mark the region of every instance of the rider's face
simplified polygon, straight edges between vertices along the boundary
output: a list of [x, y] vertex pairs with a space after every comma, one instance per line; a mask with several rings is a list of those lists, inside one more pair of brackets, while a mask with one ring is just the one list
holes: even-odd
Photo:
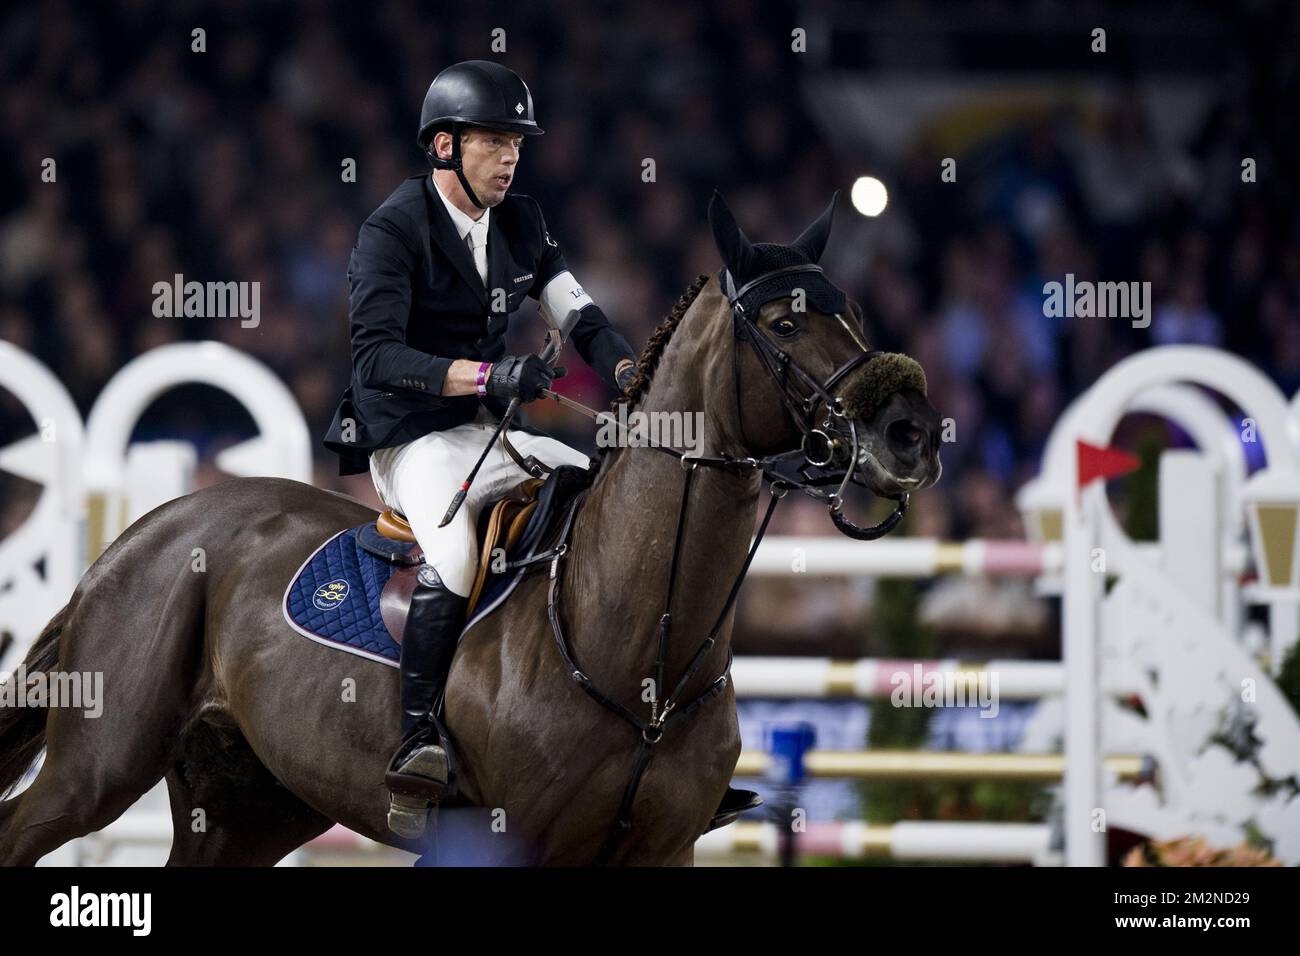
[[473, 190], [483, 204], [488, 207], [497, 205], [504, 199], [512, 182], [520, 157], [523, 135], [485, 128], [470, 128], [463, 133], [461, 147], [463, 170]]

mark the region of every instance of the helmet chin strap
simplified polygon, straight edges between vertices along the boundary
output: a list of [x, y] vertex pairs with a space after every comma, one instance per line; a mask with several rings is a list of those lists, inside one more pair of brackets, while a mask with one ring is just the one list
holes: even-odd
[[427, 153], [430, 163], [436, 168], [454, 170], [465, 193], [474, 206], [481, 209], [487, 208], [479, 199], [473, 190], [463, 170], [462, 154], [460, 150], [461, 132], [459, 125], [453, 125], [451, 132], [453, 140], [451, 159], [442, 159], [438, 157], [431, 139]]

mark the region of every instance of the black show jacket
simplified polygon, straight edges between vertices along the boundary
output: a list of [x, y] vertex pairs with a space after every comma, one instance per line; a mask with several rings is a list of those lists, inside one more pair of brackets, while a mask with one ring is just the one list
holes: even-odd
[[[548, 282], [567, 269], [559, 247], [548, 234], [538, 201], [523, 195], [509, 195], [493, 209], [488, 223], [488, 286], [480, 280], [470, 249], [460, 237], [428, 174], [406, 179], [363, 224], [348, 266], [352, 377], [322, 444], [340, 455], [339, 474], [346, 475], [368, 471], [369, 452], [472, 421], [481, 402], [499, 419], [509, 403], [492, 397], [441, 396], [444, 378], [453, 359], [495, 362], [504, 356], [508, 315], [518, 309], [525, 295], [538, 298]], [[613, 384], [613, 369], [623, 358], [637, 359], [630, 345], [594, 304], [584, 307], [569, 338], [585, 361], [606, 381]], [[515, 427], [528, 427], [517, 417]]]

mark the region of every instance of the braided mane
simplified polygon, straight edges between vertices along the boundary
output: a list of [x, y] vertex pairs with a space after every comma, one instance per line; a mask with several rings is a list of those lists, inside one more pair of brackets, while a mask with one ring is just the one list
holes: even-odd
[[619, 404], [627, 404], [629, 412], [635, 408], [648, 390], [657, 366], [668, 343], [685, 314], [709, 279], [708, 274], [700, 274], [677, 301], [668, 315], [659, 325], [648, 340], [639, 359], [635, 375], [626, 394], [618, 396], [610, 402], [610, 411], [617, 412]]
[[[615, 397], [609, 405], [609, 410], [617, 414], [620, 405], [626, 405], [629, 413], [637, 406], [647, 393], [661, 357], [677, 327], [709, 279], [708, 274], [699, 274], [674, 305], [669, 313], [650, 336], [639, 358], [635, 374], [626, 393]], [[603, 460], [609, 447], [599, 447], [597, 456]]]

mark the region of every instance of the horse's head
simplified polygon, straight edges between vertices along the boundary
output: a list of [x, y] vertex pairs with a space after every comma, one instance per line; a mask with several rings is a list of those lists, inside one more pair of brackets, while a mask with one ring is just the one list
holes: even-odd
[[939, 479], [940, 416], [927, 400], [925, 376], [917, 363], [906, 356], [872, 351], [863, 333], [861, 311], [825, 276], [817, 264], [827, 244], [835, 201], [790, 245], [750, 242], [717, 192], [708, 209], [713, 235], [724, 266], [718, 281], [731, 306], [737, 355], [734, 365], [741, 440], [750, 455], [765, 456], [797, 449], [789, 458], [804, 485], [838, 487], [830, 497], [833, 515], [838, 513], [839, 496], [850, 480], [881, 496], [904, 500], [907, 493], [933, 485]]

